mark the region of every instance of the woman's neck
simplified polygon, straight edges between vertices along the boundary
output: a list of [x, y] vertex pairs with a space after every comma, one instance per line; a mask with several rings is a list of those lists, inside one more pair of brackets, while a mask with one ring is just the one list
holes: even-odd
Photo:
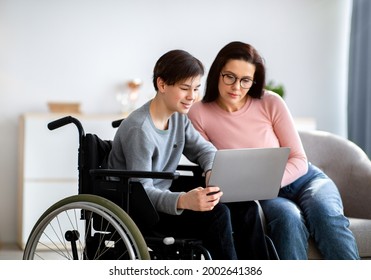
[[235, 104], [229, 104], [223, 101], [220, 97], [216, 99], [216, 102], [219, 107], [223, 110], [227, 112], [234, 112], [238, 111], [245, 106], [245, 105], [248, 101], [250, 97], [247, 94], [244, 99], [239, 102]]

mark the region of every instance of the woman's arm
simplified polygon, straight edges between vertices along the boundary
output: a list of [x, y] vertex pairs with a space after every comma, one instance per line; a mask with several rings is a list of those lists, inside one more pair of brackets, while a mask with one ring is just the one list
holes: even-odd
[[271, 95], [270, 98], [274, 101], [270, 104], [270, 108], [272, 119], [272, 126], [281, 147], [290, 147], [291, 150], [282, 181], [282, 186], [285, 186], [293, 182], [300, 177], [306, 173], [308, 169], [308, 164], [307, 159], [301, 140], [290, 112], [286, 104], [282, 98], [276, 95]]

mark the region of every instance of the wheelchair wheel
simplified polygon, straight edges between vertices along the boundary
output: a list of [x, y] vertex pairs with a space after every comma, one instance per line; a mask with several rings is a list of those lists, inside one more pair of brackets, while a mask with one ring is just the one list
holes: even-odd
[[63, 199], [50, 207], [39, 219], [32, 230], [25, 247], [23, 260], [36, 259], [92, 260], [107, 259], [115, 260], [128, 259], [150, 259], [147, 245], [141, 233], [136, 225], [124, 210], [112, 202], [102, 197], [86, 194], [80, 194]]

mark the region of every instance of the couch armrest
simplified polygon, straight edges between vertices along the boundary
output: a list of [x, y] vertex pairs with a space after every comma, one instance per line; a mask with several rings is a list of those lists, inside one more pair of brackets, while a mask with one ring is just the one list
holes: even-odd
[[349, 180], [348, 182], [349, 186], [347, 191], [343, 190], [341, 193], [344, 205], [345, 210], [345, 214], [349, 217], [368, 219], [371, 219], [371, 162], [368, 158], [364, 158], [357, 163], [359, 164], [355, 164], [350, 167]]
[[354, 143], [345, 138], [339, 136], [328, 132], [315, 130], [311, 131], [299, 131], [309, 162], [310, 161], [324, 171], [336, 184], [341, 194], [344, 206], [345, 215], [349, 217], [371, 219], [371, 161], [363, 150]]

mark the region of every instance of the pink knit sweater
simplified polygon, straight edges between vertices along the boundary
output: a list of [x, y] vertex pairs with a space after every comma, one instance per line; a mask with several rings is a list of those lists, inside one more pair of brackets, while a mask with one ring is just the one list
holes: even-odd
[[291, 150], [281, 186], [285, 186], [293, 182], [307, 172], [307, 158], [291, 115], [285, 103], [281, 97], [272, 92], [266, 91], [261, 99], [254, 99], [250, 98], [243, 108], [235, 112], [228, 112], [220, 108], [216, 102], [207, 103], [197, 102], [191, 108], [188, 115], [194, 126], [206, 139], [210, 141], [219, 149], [242, 148], [279, 147], [290, 147]]

